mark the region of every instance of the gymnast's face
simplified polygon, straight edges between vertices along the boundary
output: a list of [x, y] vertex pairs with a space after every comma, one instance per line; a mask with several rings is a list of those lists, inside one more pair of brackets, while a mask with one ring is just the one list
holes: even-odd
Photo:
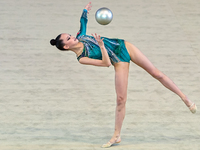
[[78, 42], [78, 38], [77, 40], [74, 36], [69, 35], [71, 34], [64, 33], [62, 34], [61, 35], [60, 39], [63, 40], [65, 50], [66, 49], [71, 49], [76, 45], [77, 45], [79, 41]]

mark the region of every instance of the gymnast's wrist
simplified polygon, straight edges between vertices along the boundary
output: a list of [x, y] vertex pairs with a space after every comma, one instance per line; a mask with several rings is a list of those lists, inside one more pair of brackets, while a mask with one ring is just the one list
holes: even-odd
[[100, 45], [99, 44], [100, 49], [104, 49], [105, 48], [104, 44]]

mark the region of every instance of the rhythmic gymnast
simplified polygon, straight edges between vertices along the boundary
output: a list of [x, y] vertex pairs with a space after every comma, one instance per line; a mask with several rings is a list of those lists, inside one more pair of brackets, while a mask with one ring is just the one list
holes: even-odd
[[109, 142], [101, 146], [105, 148], [110, 147], [115, 143], [119, 143], [121, 140], [120, 134], [122, 125], [125, 115], [125, 107], [127, 96], [128, 75], [129, 71], [129, 65], [131, 61], [139, 66], [145, 70], [153, 77], [159, 81], [167, 88], [179, 96], [192, 113], [195, 113], [197, 109], [196, 105], [192, 101], [188, 99], [186, 95], [182, 93], [180, 89], [173, 83], [173, 81], [155, 67], [147, 58], [147, 57], [142, 54], [141, 51], [132, 44], [122, 39], [112, 39], [100, 36], [95, 33], [94, 36], [92, 33], [92, 36], [86, 35], [87, 19], [87, 14], [91, 9], [91, 2], [85, 6], [80, 21], [81, 22], [80, 26], [80, 30], [76, 37], [69, 35], [71, 34], [63, 33], [57, 36], [56, 39], [53, 39], [50, 41], [51, 45], [56, 46], [59, 50], [66, 51], [71, 51], [76, 53], [79, 63], [87, 65], [101, 66], [108, 67], [113, 65], [115, 69], [115, 84], [117, 99], [115, 115], [115, 128], [114, 133]]

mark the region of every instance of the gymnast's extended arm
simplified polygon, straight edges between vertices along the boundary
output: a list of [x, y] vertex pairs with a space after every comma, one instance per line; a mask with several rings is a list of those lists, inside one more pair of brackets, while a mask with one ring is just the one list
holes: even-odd
[[91, 9], [91, 2], [87, 4], [84, 9], [80, 19], [80, 29], [77, 35], [78, 36], [82, 35], [86, 35], [87, 24], [88, 20], [87, 18], [87, 14], [89, 14], [89, 12]]

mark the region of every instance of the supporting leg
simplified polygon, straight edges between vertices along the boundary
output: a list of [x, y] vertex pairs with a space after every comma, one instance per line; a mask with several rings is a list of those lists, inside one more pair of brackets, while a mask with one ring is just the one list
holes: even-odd
[[127, 96], [128, 77], [129, 67], [129, 63], [120, 62], [120, 63], [115, 64], [115, 85], [117, 97], [117, 102], [115, 114], [115, 129], [114, 133], [112, 137], [108, 143], [103, 145], [102, 147], [109, 147], [113, 144], [115, 143], [119, 143], [121, 141], [120, 134], [123, 122], [125, 115], [125, 107]]

